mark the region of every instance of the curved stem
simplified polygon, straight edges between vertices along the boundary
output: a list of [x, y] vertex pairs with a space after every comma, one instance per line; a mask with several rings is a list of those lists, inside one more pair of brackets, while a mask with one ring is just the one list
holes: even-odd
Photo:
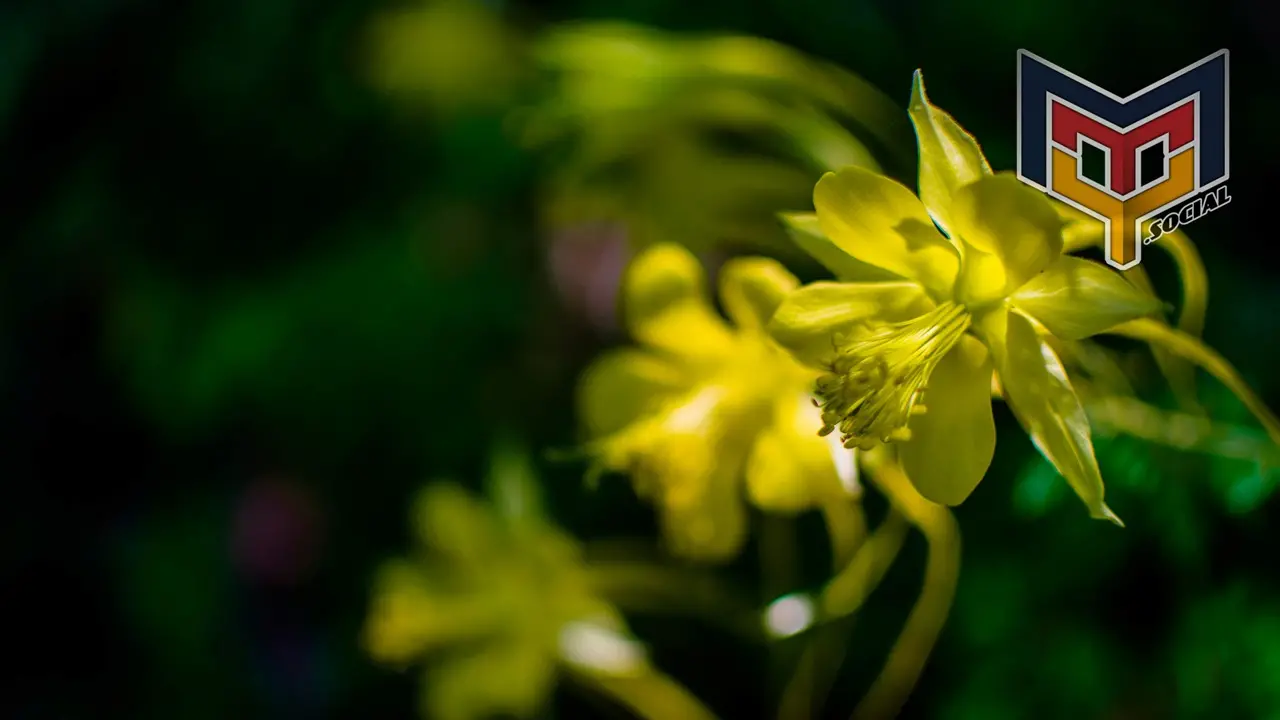
[[1195, 337], [1164, 324], [1148, 319], [1138, 319], [1112, 328], [1108, 333], [1137, 339], [1165, 349], [1200, 366], [1225, 385], [1246, 407], [1258, 420], [1274, 442], [1280, 443], [1280, 421], [1253, 391], [1231, 364], [1214, 350]]
[[1272, 442], [1265, 434], [1253, 429], [1218, 423], [1197, 414], [1171, 412], [1130, 397], [1111, 395], [1094, 396], [1077, 383], [1077, 389], [1095, 431], [1113, 434], [1121, 433], [1184, 451], [1196, 451], [1221, 457], [1260, 463], [1268, 467], [1280, 467], [1280, 445]]
[[1199, 337], [1202, 333], [1207, 309], [1208, 291], [1207, 273], [1195, 245], [1186, 234], [1179, 230], [1161, 237], [1157, 244], [1170, 254], [1178, 268], [1183, 288], [1183, 302], [1178, 321], [1178, 328], [1189, 335]]
[[821, 508], [826, 525], [832, 553], [833, 571], [837, 573], [849, 563], [867, 536], [866, 518], [860, 503], [853, 499], [827, 503]]
[[[1182, 286], [1182, 303], [1176, 327], [1187, 334], [1198, 338], [1202, 334], [1207, 307], [1208, 285], [1206, 270], [1193, 243], [1183, 232], [1178, 231], [1162, 237], [1157, 244], [1171, 256], [1177, 266]], [[1166, 376], [1179, 403], [1184, 409], [1195, 412], [1202, 412], [1196, 393], [1193, 366], [1164, 349], [1157, 349], [1154, 354], [1161, 371]]]
[[922, 591], [905, 624], [879, 676], [854, 712], [854, 720], [871, 720], [896, 716], [915, 687], [948, 617], [958, 580], [960, 560], [960, 534], [954, 517], [946, 507], [930, 503], [916, 493], [903, 473], [895, 464], [884, 463], [876, 469], [878, 484], [889, 489], [900, 503], [908, 503], [914, 507], [908, 515], [925, 537], [929, 548]]
[[[819, 628], [808, 642], [795, 668], [794, 673], [782, 692], [778, 714], [779, 720], [814, 717], [836, 676], [847, 649], [847, 637], [853, 617], [846, 617]], [[822, 507], [832, 548], [832, 560], [836, 574], [849, 565], [864, 546], [867, 535], [866, 519], [860, 503], [852, 498], [827, 504]]]
[[589, 674], [578, 671], [570, 671], [570, 676], [576, 681], [597, 691], [629, 709], [643, 720], [717, 720], [717, 716], [686, 688], [668, 676], [656, 670], [651, 669], [643, 674], [632, 676], [612, 676]]
[[796, 667], [795, 673], [783, 691], [779, 705], [778, 720], [796, 720], [818, 716], [823, 702], [843, 663], [848, 644], [848, 636], [854, 621], [854, 616], [849, 616], [830, 623], [819, 630], [805, 649]]
[[[960, 554], [959, 531], [949, 510], [921, 497], [901, 470], [882, 449], [861, 454], [862, 463], [874, 483], [890, 500], [890, 512], [886, 518], [860, 547], [847, 567], [830, 582], [820, 597], [818, 617], [827, 622], [849, 617], [856, 611], [879, 583], [897, 555], [906, 537], [909, 522], [920, 529], [929, 545], [924, 587], [880, 675], [856, 712], [856, 718], [893, 717], [911, 692], [946, 621], [957, 583]], [[838, 642], [811, 646], [791, 684], [784, 693], [780, 718], [799, 717], [807, 709], [801, 694], [806, 683], [813, 684], [813, 669], [821, 653], [842, 653], [844, 649], [843, 635]]]
[[830, 621], [853, 614], [878, 585], [897, 556], [905, 540], [909, 527], [903, 515], [892, 508], [885, 519], [871, 534], [858, 550], [849, 564], [829, 582], [819, 597], [817, 616], [820, 621]]
[[758, 642], [763, 636], [758, 610], [741, 601], [741, 594], [730, 591], [718, 579], [703, 573], [641, 560], [611, 560], [588, 563], [588, 578], [596, 592], [625, 611], [659, 614], [683, 614], [704, 619], [745, 639]]
[[1112, 394], [1132, 396], [1136, 394], [1128, 375], [1110, 352], [1090, 340], [1082, 340], [1071, 342], [1062, 342], [1057, 350], [1061, 359], [1070, 365], [1077, 366], [1085, 372], [1094, 384]]
[[1139, 265], [1122, 272], [1134, 286], [1158, 298], [1158, 296], [1148, 274], [1142, 266]]

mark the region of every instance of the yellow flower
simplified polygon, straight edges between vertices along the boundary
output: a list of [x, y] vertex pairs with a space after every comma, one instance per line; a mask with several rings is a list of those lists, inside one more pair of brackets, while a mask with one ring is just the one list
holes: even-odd
[[764, 328], [781, 299], [798, 285], [796, 278], [772, 259], [745, 258], [728, 261], [720, 273], [720, 298], [733, 325], [726, 323], [712, 307], [699, 261], [679, 245], [659, 244], [639, 255], [628, 269], [623, 286], [624, 321], [640, 347], [620, 349], [600, 358], [584, 375], [580, 392], [582, 419], [593, 439], [586, 448], [596, 463], [595, 470], [629, 472], [638, 493], [652, 500], [658, 509], [665, 539], [674, 553], [693, 559], [718, 560], [733, 556], [741, 546], [747, 528], [743, 490], [753, 505], [771, 511], [792, 512], [846, 500], [857, 491], [854, 456], [834, 442], [812, 434], [819, 417], [810, 392], [817, 373], [795, 362], [769, 338]]
[[366, 648], [374, 660], [398, 666], [431, 659], [424, 686], [423, 709], [427, 716], [444, 720], [468, 720], [502, 714], [520, 717], [533, 716], [550, 695], [560, 668], [612, 681], [650, 675], [642, 648], [631, 640], [620, 616], [609, 603], [597, 595], [577, 543], [541, 518], [527, 473], [509, 457], [492, 475], [497, 510], [453, 484], [429, 485], [415, 505], [414, 522], [419, 546], [411, 557], [388, 563], [378, 577], [364, 636]]
[[[813, 254], [841, 276], [871, 265], [891, 277], [869, 281], [815, 283], [790, 294], [772, 318], [771, 333], [803, 362], [826, 369], [817, 386], [823, 413], [821, 435], [839, 430], [845, 446], [867, 448], [882, 442], [896, 442], [904, 469], [925, 498], [952, 506], [965, 500], [984, 475], [994, 454], [995, 433], [990, 394], [994, 369], [1010, 406], [1037, 446], [1097, 517], [1119, 521], [1107, 506], [1085, 412], [1047, 338], [1082, 339], [1160, 309], [1158, 301], [1103, 265], [1063, 254], [1062, 221], [1046, 197], [1009, 174], [993, 174], [974, 137], [928, 101], [918, 72], [909, 111], [920, 144], [919, 197], [898, 182], [858, 167], [824, 175], [814, 189], [815, 218], [792, 218], [797, 226], [817, 224], [805, 240], [821, 249]], [[832, 259], [850, 256], [858, 265], [852, 269]]]

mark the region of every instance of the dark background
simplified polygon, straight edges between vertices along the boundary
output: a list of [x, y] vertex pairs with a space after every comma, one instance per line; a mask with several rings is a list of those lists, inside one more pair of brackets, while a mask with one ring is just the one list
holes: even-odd
[[[410, 717], [416, 678], [372, 667], [356, 645], [373, 567], [406, 545], [405, 505], [415, 487], [434, 477], [478, 478], [495, 431], [512, 432], [539, 448], [573, 443], [572, 385], [582, 367], [609, 339], [566, 310], [551, 286], [534, 216], [538, 162], [510, 141], [496, 109], [428, 116], [408, 112], [367, 83], [361, 44], [368, 20], [385, 6], [352, 0], [53, 0], [0, 4], [0, 459], [6, 671], [0, 713], [17, 718]], [[1280, 713], [1280, 609], [1273, 557], [1280, 511], [1268, 470], [1149, 446], [1132, 439], [1098, 440], [1111, 503], [1129, 528], [1092, 523], [1001, 410], [1001, 449], [985, 483], [957, 513], [965, 535], [964, 569], [951, 622], [906, 713], [913, 718], [1268, 718]], [[1206, 336], [1275, 408], [1280, 402], [1273, 362], [1279, 319], [1272, 253], [1276, 38], [1267, 4], [1177, 0], [681, 2], [677, 0], [588, 0], [505, 6], [509, 20], [530, 33], [562, 19], [618, 18], [678, 31], [730, 30], [774, 39], [857, 72], [906, 106], [912, 69], [925, 69], [932, 98], [982, 140], [994, 167], [1013, 168], [1015, 51], [1023, 46], [1123, 96], [1224, 46], [1232, 51], [1232, 205], [1192, 227], [1212, 288]], [[759, 717], [771, 699], [764, 654], [690, 622], [637, 620], [661, 663], [726, 717]], [[923, 544], [914, 538], [854, 634], [852, 656], [829, 706], [840, 717], [868, 685], [917, 590]], [[580, 491], [579, 467], [543, 464], [557, 518], [585, 538], [647, 532], [651, 520], [618, 479], [593, 496]], [[1249, 425], [1239, 405], [1206, 380], [1203, 391], [1216, 417]], [[1144, 263], [1168, 296], [1177, 297], [1173, 267], [1160, 252]], [[589, 708], [563, 692], [556, 705], [569, 718]]]

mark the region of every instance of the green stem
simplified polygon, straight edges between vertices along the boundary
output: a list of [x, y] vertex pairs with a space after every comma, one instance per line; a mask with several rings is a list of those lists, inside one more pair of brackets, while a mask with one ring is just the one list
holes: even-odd
[[617, 677], [571, 671], [570, 675], [574, 680], [603, 694], [630, 710], [643, 720], [717, 720], [716, 716], [688, 690], [673, 679], [658, 671], [652, 669], [640, 675]]
[[[813, 717], [827, 693], [843, 660], [847, 645], [847, 636], [852, 624], [852, 616], [821, 626], [808, 641], [790, 680], [783, 690], [779, 706], [778, 719], [783, 720]], [[833, 566], [836, 574], [849, 565], [864, 543], [867, 534], [866, 519], [860, 503], [856, 499], [849, 498], [825, 504], [822, 509], [831, 545]]]
[[827, 624], [818, 630], [810, 641], [797, 664], [794, 675], [783, 691], [779, 705], [778, 720], [799, 720], [819, 716], [824, 700], [835, 680], [846, 654], [849, 634], [856, 616], [848, 616]]
[[858, 610], [869, 595], [878, 585], [897, 556], [910, 528], [901, 512], [891, 509], [883, 522], [876, 528], [862, 545], [849, 564], [829, 582], [819, 597], [818, 616], [819, 621], [829, 621], [850, 615]]
[[879, 676], [852, 716], [858, 720], [873, 720], [895, 716], [912, 692], [945, 625], [957, 586], [960, 560], [959, 534], [952, 516], [948, 513], [940, 516], [936, 524], [924, 530], [929, 546], [923, 589]]
[[588, 567], [589, 579], [595, 591], [625, 611], [641, 613], [687, 615], [703, 619], [747, 640], [759, 641], [763, 634], [758, 610], [742, 602], [740, 593], [733, 592], [716, 578], [701, 572], [643, 561], [612, 560], [589, 562]]
[[1185, 233], [1178, 231], [1161, 237], [1157, 244], [1168, 252], [1178, 267], [1183, 289], [1183, 301], [1178, 321], [1178, 328], [1187, 334], [1198, 337], [1202, 334], [1207, 309], [1208, 289], [1207, 273], [1195, 245]]
[[1280, 421], [1253, 391], [1232, 365], [1214, 350], [1195, 337], [1162, 323], [1149, 319], [1138, 319], [1112, 328], [1108, 333], [1137, 339], [1167, 350], [1198, 365], [1224, 384], [1246, 407], [1258, 420], [1274, 442], [1280, 444]]
[[[1128, 375], [1109, 351], [1091, 340], [1081, 340], [1072, 342], [1057, 341], [1054, 348], [1062, 360], [1070, 366], [1078, 367], [1090, 378], [1093, 384], [1111, 394], [1133, 396], [1135, 392]], [[1074, 376], [1072, 382], [1076, 382]]]
[[843, 500], [825, 504], [822, 508], [823, 515], [831, 545], [833, 569], [837, 573], [849, 563], [867, 535], [866, 519], [860, 503], [854, 499]]
[[1130, 397], [1112, 395], [1096, 397], [1078, 382], [1076, 386], [1095, 432], [1115, 434], [1121, 433], [1186, 451], [1196, 451], [1221, 457], [1260, 463], [1268, 467], [1280, 467], [1280, 445], [1272, 442], [1265, 434], [1253, 429], [1214, 422], [1198, 414], [1170, 412]]
[[880, 674], [854, 713], [854, 720], [873, 720], [896, 716], [915, 687], [948, 617], [958, 581], [960, 561], [960, 535], [954, 516], [944, 506], [922, 503], [897, 465], [885, 464], [877, 467], [879, 484], [915, 508], [909, 515], [928, 543], [928, 554], [922, 591]]
[[[1177, 266], [1182, 286], [1182, 306], [1179, 313], [1177, 327], [1187, 334], [1198, 338], [1202, 333], [1207, 309], [1208, 283], [1205, 268], [1193, 243], [1184, 233], [1178, 231], [1162, 237], [1157, 244], [1169, 254]], [[1154, 353], [1156, 360], [1167, 379], [1180, 405], [1186, 410], [1194, 412], [1203, 412], [1197, 399], [1193, 366], [1172, 355], [1166, 350], [1157, 349]]]

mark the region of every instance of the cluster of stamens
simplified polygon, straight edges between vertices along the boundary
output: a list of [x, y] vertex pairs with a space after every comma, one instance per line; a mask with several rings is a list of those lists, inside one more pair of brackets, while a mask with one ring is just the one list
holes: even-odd
[[818, 379], [815, 404], [821, 409], [823, 426], [818, 434], [825, 436], [839, 429], [845, 448], [869, 449], [878, 442], [904, 441], [910, 438], [908, 423], [911, 416], [924, 413], [926, 408], [922, 400], [931, 373], [941, 359], [959, 340], [970, 324], [970, 317], [963, 306], [946, 302], [930, 312], [906, 322], [882, 326], [874, 329], [865, 327], [832, 338], [836, 355], [827, 368], [829, 372]]

